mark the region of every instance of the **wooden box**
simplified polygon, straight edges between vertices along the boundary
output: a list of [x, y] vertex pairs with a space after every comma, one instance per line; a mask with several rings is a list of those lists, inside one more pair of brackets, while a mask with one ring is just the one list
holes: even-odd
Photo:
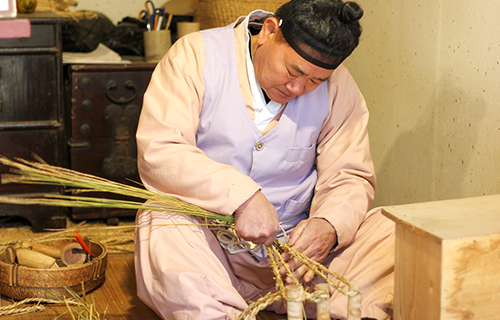
[[[68, 65], [66, 89], [68, 114], [72, 116], [68, 121], [69, 129], [69, 165], [71, 169], [122, 183], [138, 186], [140, 180], [137, 169], [137, 152], [135, 136], [144, 93], [149, 83], [155, 64], [141, 63], [131, 64], [99, 65]], [[111, 224], [116, 224], [119, 217], [134, 217], [137, 210], [116, 209], [72, 208], [70, 216], [74, 220], [95, 219], [105, 219]], [[106, 194], [92, 194], [97, 196], [117, 198], [117, 196]]]
[[500, 195], [488, 196], [387, 207], [383, 209], [384, 214], [396, 222], [395, 264], [395, 292], [394, 319], [398, 320], [468, 319], [466, 320], [500, 319]]

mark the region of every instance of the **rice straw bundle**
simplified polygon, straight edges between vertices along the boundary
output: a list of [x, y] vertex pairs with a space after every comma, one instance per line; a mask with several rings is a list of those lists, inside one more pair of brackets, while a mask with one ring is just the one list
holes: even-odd
[[[88, 197], [72, 195], [47, 194], [40, 198], [36, 198], [16, 196], [0, 196], [0, 202], [14, 204], [57, 206], [72, 207], [89, 207], [135, 209], [149, 209], [197, 216], [233, 223], [234, 221], [232, 217], [214, 213], [166, 195], [131, 186], [126, 185], [98, 177], [78, 172], [68, 169], [37, 162], [33, 162], [20, 159], [16, 162], [0, 156], [0, 163], [12, 167], [11, 174], [2, 175], [2, 184], [13, 183], [30, 184], [53, 185], [63, 186], [67, 188], [80, 188], [69, 190], [74, 194], [89, 192], [104, 192], [137, 198], [137, 201], [133, 201]], [[151, 200], [145, 204], [144, 200]]]
[[[65, 186], [72, 194], [47, 194], [39, 198], [15, 196], [0, 196], [0, 203], [74, 207], [92, 207], [138, 209], [148, 209], [180, 214], [192, 215], [204, 218], [208, 221], [217, 221], [217, 227], [224, 226], [228, 228], [234, 226], [233, 217], [215, 213], [166, 195], [127, 185], [67, 169], [53, 166], [39, 162], [33, 162], [20, 159], [13, 161], [0, 155], [0, 163], [11, 167], [11, 174], [2, 174], [2, 183], [15, 183]], [[273, 244], [267, 247], [269, 258], [276, 280], [276, 292], [267, 295], [257, 301], [250, 304], [248, 309], [241, 314], [240, 319], [252, 319], [258, 312], [274, 302], [281, 300], [287, 301], [285, 286], [279, 271], [279, 266], [288, 266], [282, 257], [282, 253], [287, 252], [300, 261], [332, 287], [345, 295], [352, 297], [360, 294], [358, 290], [349, 290], [350, 282], [345, 278], [330, 271], [323, 265], [312, 260], [283, 242], [275, 240]], [[132, 201], [87, 197], [79, 195], [88, 192], [106, 192], [136, 198], [138, 201]], [[304, 293], [302, 301], [315, 301], [314, 293]], [[287, 276], [291, 277], [294, 285], [300, 284], [291, 270], [287, 269]]]

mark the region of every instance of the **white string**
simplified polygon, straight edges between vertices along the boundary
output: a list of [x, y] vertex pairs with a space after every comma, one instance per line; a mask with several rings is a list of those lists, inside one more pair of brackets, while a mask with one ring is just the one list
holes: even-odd
[[220, 225], [215, 221], [212, 222], [217, 226], [209, 228], [216, 232], [215, 234], [221, 246], [225, 249], [231, 254], [236, 254], [253, 250], [255, 252], [259, 251], [262, 247], [262, 244], [257, 245], [251, 242], [240, 239], [237, 235], [234, 227], [225, 225], [224, 226]]
[[289, 241], [288, 235], [287, 235], [286, 231], [281, 224], [280, 222], [279, 227], [283, 233], [285, 241], [285, 243], [288, 243]]
[[228, 230], [220, 228], [217, 228], [216, 236], [221, 246], [225, 249], [231, 254], [235, 254], [245, 252], [247, 252], [252, 249], [251, 243], [244, 241], [240, 240], [235, 234]]
[[[225, 249], [231, 254], [236, 254], [244, 252], [252, 251], [257, 252], [261, 250], [263, 244], [256, 245], [252, 242], [243, 240], [238, 237], [234, 228], [235, 227], [227, 226], [222, 226], [210, 227], [210, 229], [214, 230], [217, 238], [221, 246]], [[280, 223], [279, 227], [283, 233], [286, 243], [289, 239], [285, 230]], [[216, 225], [218, 225], [217, 221], [212, 222]]]

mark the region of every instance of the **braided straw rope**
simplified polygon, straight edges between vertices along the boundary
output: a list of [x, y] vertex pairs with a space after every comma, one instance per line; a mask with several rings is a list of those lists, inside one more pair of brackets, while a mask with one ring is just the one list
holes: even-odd
[[[28, 298], [13, 304], [2, 307], [0, 307], [0, 316], [11, 315], [16, 315], [30, 313], [40, 312], [45, 310], [45, 307], [39, 303], [50, 303], [54, 304], [63, 303], [63, 302], [56, 300], [40, 298]], [[31, 303], [37, 303], [32, 306], [22, 307], [22, 305]], [[78, 302], [70, 301], [66, 301], [67, 303], [72, 304], [78, 304]]]

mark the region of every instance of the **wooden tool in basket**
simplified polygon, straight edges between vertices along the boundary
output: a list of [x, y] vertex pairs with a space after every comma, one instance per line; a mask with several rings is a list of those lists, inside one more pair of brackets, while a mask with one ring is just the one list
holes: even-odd
[[[90, 240], [89, 242], [93, 257], [90, 261], [80, 264], [55, 268], [35, 268], [19, 265], [15, 260], [15, 248], [9, 247], [0, 253], [0, 293], [17, 300], [21, 300], [29, 298], [63, 299], [70, 296], [69, 289], [80, 295], [92, 290], [102, 284], [105, 280], [105, 273], [107, 265], [107, 250], [103, 245], [97, 242]], [[48, 246], [62, 250], [66, 245], [76, 242], [74, 238], [40, 241], [39, 244]]]

